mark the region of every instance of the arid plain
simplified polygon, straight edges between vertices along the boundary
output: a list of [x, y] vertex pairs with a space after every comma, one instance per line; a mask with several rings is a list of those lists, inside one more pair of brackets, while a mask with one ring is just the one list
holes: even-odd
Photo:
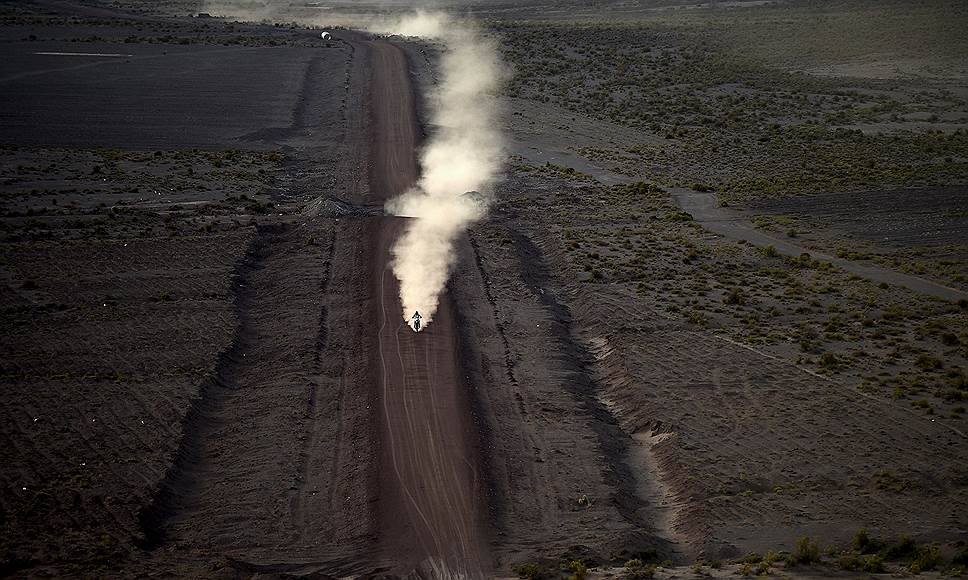
[[4, 329], [0, 342], [0, 573], [16, 577], [575, 577], [810, 576], [890, 574], [957, 575], [968, 565], [968, 232], [968, 10], [960, 2], [800, 2], [444, 3], [435, 7], [475, 21], [508, 70], [498, 99], [505, 157], [501, 178], [488, 189], [489, 214], [455, 239], [456, 262], [432, 325], [417, 334], [402, 323], [391, 247], [408, 220], [386, 215], [383, 205], [418, 182], [422, 146], [440, 130], [433, 120], [444, 44], [369, 33], [347, 23], [414, 9], [410, 4], [261, 5], [254, 3], [38, 0], [0, 3], [0, 299]]

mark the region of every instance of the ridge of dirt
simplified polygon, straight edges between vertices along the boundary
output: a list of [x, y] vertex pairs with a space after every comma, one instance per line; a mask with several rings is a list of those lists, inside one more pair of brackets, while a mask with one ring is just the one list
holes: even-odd
[[650, 526], [641, 516], [643, 501], [638, 495], [635, 476], [626, 462], [631, 442], [627, 434], [621, 430], [616, 419], [599, 398], [603, 390], [594, 377], [591, 364], [594, 358], [585, 346], [580, 343], [575, 334], [577, 324], [568, 306], [556, 299], [553, 278], [539, 248], [533, 241], [518, 230], [512, 230], [511, 234], [517, 251], [524, 265], [521, 271], [522, 280], [532, 291], [547, 311], [551, 314], [552, 332], [559, 346], [562, 367], [568, 376], [565, 386], [591, 418], [591, 425], [598, 439], [598, 446], [606, 456], [605, 481], [613, 488], [612, 497], [620, 508], [619, 513], [637, 528]]
[[[673, 555], [669, 545], [651, 532], [648, 507], [637, 501], [635, 482], [620, 465], [625, 459], [608, 436], [628, 437], [609, 428], [606, 415], [590, 389], [594, 386], [577, 343], [568, 335], [571, 315], [558, 306], [546, 304], [548, 294], [559, 300], [552, 285], [535, 267], [536, 256], [525, 243], [516, 242], [513, 227], [498, 214], [473, 228], [453, 276], [453, 287], [469, 332], [474, 336], [476, 355], [485, 389], [476, 392], [485, 428], [494, 489], [500, 494], [492, 503], [496, 565], [503, 569], [524, 562], [559, 562], [582, 558], [588, 563], [643, 557], [658, 552]], [[584, 375], [583, 390], [575, 390], [575, 374]]]
[[[197, 546], [247, 547], [261, 543], [256, 537], [270, 537], [273, 544], [293, 542], [297, 546], [309, 536], [299, 502], [306, 493], [309, 444], [314, 440], [319, 419], [315, 415], [318, 390], [327, 379], [314, 377], [313, 362], [318, 356], [319, 328], [326, 311], [321, 305], [308, 313], [303, 306], [320, 303], [314, 292], [326, 284], [332, 246], [319, 244], [316, 265], [305, 264], [305, 234], [296, 227], [263, 228], [261, 240], [255, 247], [257, 260], [237, 282], [241, 297], [238, 302], [240, 325], [233, 346], [220, 359], [216, 379], [201, 389], [201, 400], [194, 405], [175, 464], [162, 488], [154, 510], [144, 519], [149, 540], [168, 539], [178, 542], [189, 538]], [[265, 529], [240, 532], [235, 528], [233, 513], [247, 513], [256, 521], [263, 520]], [[150, 525], [164, 525], [164, 536], [152, 538]], [[279, 278], [280, 271], [302, 272]], [[293, 445], [285, 441], [291, 436], [302, 444]], [[328, 386], [339, 393], [339, 380]], [[272, 488], [261, 491], [268, 481], [276, 482]], [[275, 423], [280, 427], [268, 432], [266, 425]], [[288, 505], [289, 516], [278, 513]], [[291, 423], [282, 417], [297, 415]], [[284, 299], [284, 309], [275, 305]], [[288, 490], [278, 483], [288, 481]]]
[[[579, 336], [594, 346], [596, 374], [603, 380], [604, 398], [625, 432], [634, 436], [637, 445], [648, 445], [672, 510], [671, 529], [698, 558], [734, 558], [751, 551], [791, 549], [799, 537], [816, 535], [844, 543], [861, 525], [886, 535], [902, 520], [908, 523], [905, 532], [928, 538], [945, 538], [964, 525], [956, 510], [925, 499], [942, 496], [949, 507], [962, 504], [964, 456], [950, 452], [962, 445], [963, 436], [942, 424], [804, 371], [787, 361], [772, 358], [662, 314], [632, 290], [618, 285], [590, 285], [571, 281], [566, 284], [568, 301], [584, 313]], [[566, 272], [564, 248], [547, 232], [534, 227], [551, 260]], [[918, 513], [917, 526], [903, 514]], [[645, 470], [650, 462], [645, 460], [632, 469]]]
[[249, 312], [254, 302], [254, 295], [250, 283], [251, 272], [262, 268], [270, 252], [266, 228], [258, 228], [245, 253], [237, 263], [233, 276], [233, 308], [237, 322], [235, 334], [227, 349], [218, 356], [213, 376], [202, 384], [182, 422], [180, 441], [173, 461], [159, 484], [152, 501], [139, 513], [138, 520], [144, 540], [143, 547], [149, 550], [157, 549], [167, 540], [166, 525], [179, 510], [186, 496], [190, 495], [196, 485], [194, 472], [202, 461], [201, 440], [212, 435], [212, 425], [226, 401], [227, 390], [238, 382], [238, 365], [246, 348], [254, 338]]
[[497, 312], [497, 304], [491, 292], [491, 284], [490, 277], [484, 266], [478, 241], [471, 236], [469, 243], [473, 251], [474, 259], [478, 271], [481, 278], [484, 296], [487, 301], [490, 305], [495, 319], [495, 327], [503, 345], [503, 354], [507, 379], [514, 387], [519, 385], [514, 373], [514, 362], [509, 341], [503, 323], [498, 319]]
[[[494, 444], [494, 435], [490, 430], [486, 414], [487, 410], [482, 399], [482, 393], [488, 386], [483, 374], [483, 362], [480, 353], [476, 347], [476, 337], [468, 310], [474, 307], [465, 303], [468, 297], [478, 298], [483, 287], [476, 285], [471, 287], [472, 294], [468, 295], [468, 285], [455, 283], [452, 278], [448, 283], [447, 294], [454, 297], [454, 317], [459, 364], [462, 372], [469, 415], [473, 423], [472, 436], [476, 434], [477, 440], [470, 443], [477, 451], [477, 461], [481, 475], [481, 493], [485, 499], [485, 507], [488, 513], [487, 527], [486, 532], [491, 540], [495, 530], [500, 528], [503, 498], [491, 476], [495, 459], [493, 454]], [[466, 237], [459, 242], [459, 259], [468, 259], [473, 251]]]

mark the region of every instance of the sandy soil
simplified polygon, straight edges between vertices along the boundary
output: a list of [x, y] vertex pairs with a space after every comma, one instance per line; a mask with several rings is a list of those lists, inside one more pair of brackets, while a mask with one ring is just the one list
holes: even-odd
[[[89, 53], [126, 53], [124, 58], [37, 55], [37, 51], [78, 51], [76, 43], [37, 42], [20, 44], [5, 60], [5, 73], [0, 80], [3, 89], [1, 122], [8, 142], [24, 145], [89, 146], [100, 144], [136, 149], [163, 149], [177, 147], [277, 147], [280, 141], [306, 124], [305, 111], [297, 106], [298, 95], [305, 94], [327, 101], [341, 98], [346, 62], [345, 47], [328, 50], [282, 47], [270, 50], [248, 47], [168, 47], [149, 45], [85, 43], [82, 48]], [[198, 102], [200, 94], [215, 96]], [[105, 83], [114, 89], [105, 93]]]
[[794, 232], [798, 242], [813, 251], [830, 253], [869, 265], [876, 264], [904, 273], [918, 275], [961, 290], [968, 290], [968, 263], [963, 258], [968, 240], [968, 194], [963, 187], [938, 187], [850, 193], [846, 194], [828, 193], [806, 197], [759, 201], [751, 204], [745, 213], [763, 230], [789, 239], [789, 232]]
[[814, 222], [858, 238], [898, 246], [925, 246], [968, 243], [968, 189], [961, 187], [932, 188], [848, 193], [832, 193], [778, 200], [765, 200], [750, 204], [751, 211], [775, 214], [790, 214], [807, 218]]

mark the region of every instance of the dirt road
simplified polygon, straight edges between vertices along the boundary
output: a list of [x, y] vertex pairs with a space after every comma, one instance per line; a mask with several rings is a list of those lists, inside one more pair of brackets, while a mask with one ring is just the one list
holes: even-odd
[[373, 141], [371, 153], [370, 191], [365, 201], [381, 205], [387, 200], [405, 191], [415, 183], [418, 177], [416, 150], [421, 136], [416, 117], [414, 96], [411, 87], [406, 57], [400, 50], [387, 43], [370, 42], [372, 70], [370, 105]]
[[[476, 447], [477, 438], [459, 368], [457, 334], [450, 298], [445, 297], [433, 324], [421, 333], [415, 333], [400, 317], [398, 285], [388, 264], [384, 264], [379, 280], [380, 303], [379, 356], [383, 423], [382, 493], [382, 519], [386, 542], [400, 563], [411, 569], [443, 564], [450, 574], [458, 573], [467, 577], [480, 577], [487, 568], [482, 500], [482, 483]], [[386, 254], [404, 224], [388, 220], [381, 232], [380, 253]]]
[[[402, 318], [398, 284], [391, 268], [391, 246], [407, 224], [402, 219], [381, 218], [372, 256], [372, 275], [379, 312], [379, 396], [383, 421], [382, 433], [380, 521], [387, 558], [395, 562], [403, 574], [418, 568], [435, 577], [484, 577], [489, 568], [481, 475], [478, 468], [478, 437], [460, 368], [458, 336], [451, 297], [444, 295], [433, 325], [420, 333], [413, 332]], [[376, 42], [371, 45], [373, 57], [373, 128], [375, 139], [371, 160], [370, 201], [382, 201], [406, 191], [417, 179], [416, 148], [419, 138], [406, 58], [402, 51], [392, 45]]]

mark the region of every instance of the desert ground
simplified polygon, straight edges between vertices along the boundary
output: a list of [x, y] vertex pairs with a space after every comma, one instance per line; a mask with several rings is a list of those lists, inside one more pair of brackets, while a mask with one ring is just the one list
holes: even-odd
[[489, 212], [456, 238], [453, 268], [432, 324], [417, 334], [403, 321], [392, 247], [412, 218], [389, 215], [384, 205], [419, 182], [423, 145], [441, 130], [433, 121], [445, 45], [432, 40], [367, 32], [352, 23], [422, 7], [403, 2], [274, 3], [178, 0], [0, 1], [0, 458], [0, 574], [11, 577], [362, 578], [588, 578], [962, 576], [968, 563], [968, 70], [968, 9], [957, 0], [825, 2], [439, 2], [432, 7], [475, 21], [508, 70], [497, 98], [504, 155], [500, 177], [485, 191]]

